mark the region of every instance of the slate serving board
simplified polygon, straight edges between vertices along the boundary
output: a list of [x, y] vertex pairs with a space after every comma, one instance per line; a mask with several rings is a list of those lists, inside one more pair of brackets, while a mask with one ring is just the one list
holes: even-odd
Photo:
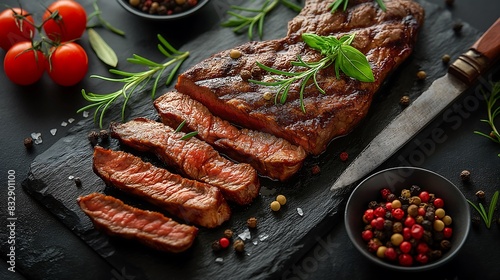
[[[394, 73], [376, 96], [368, 116], [350, 135], [333, 141], [325, 153], [317, 157], [308, 158], [304, 167], [293, 179], [282, 184], [262, 178], [262, 190], [260, 196], [248, 207], [233, 207], [233, 217], [219, 229], [201, 229], [193, 247], [185, 253], [175, 255], [154, 251], [137, 243], [110, 237], [97, 231], [76, 203], [76, 197], [94, 192], [101, 192], [115, 196], [130, 204], [146, 209], [159, 210], [150, 205], [106, 186], [92, 171], [92, 148], [87, 139], [87, 134], [96, 127], [91, 118], [81, 122], [64, 137], [33, 161], [29, 176], [23, 184], [25, 191], [41, 202], [68, 227], [114, 267], [126, 279], [262, 279], [277, 278], [310, 247], [317, 242], [315, 237], [320, 236], [336, 225], [352, 186], [335, 193], [328, 190], [335, 179], [348, 164], [339, 160], [339, 153], [347, 150], [352, 160], [388, 122], [403, 109], [398, 103], [401, 96], [408, 95], [413, 100], [430, 85], [431, 81], [446, 73], [446, 67], [440, 60], [445, 53], [455, 58], [472, 44], [478, 36], [477, 32], [465, 23], [459, 35], [451, 29], [456, 21], [446, 9], [420, 0], [426, 11], [426, 19], [413, 55]], [[203, 34], [181, 47], [181, 50], [190, 50], [191, 57], [182, 68], [189, 67], [212, 53], [235, 46], [248, 40], [246, 35], [236, 36], [228, 29], [223, 29], [216, 25], [212, 30]], [[251, 232], [251, 238], [246, 241], [245, 254], [237, 254], [231, 249], [216, 253], [211, 250], [211, 243], [221, 237], [224, 230], [229, 227], [238, 235], [246, 230], [246, 220], [250, 217], [257, 217], [259, 227]], [[275, 38], [286, 35], [286, 22], [296, 14], [281, 6], [268, 17], [264, 39]], [[150, 99], [144, 98], [129, 102], [128, 112], [134, 112], [126, 118], [141, 116], [158, 119]], [[269, 204], [279, 192], [288, 198], [287, 204], [277, 213], [270, 211]], [[418, 70], [426, 70], [428, 77], [425, 81], [417, 81], [415, 75]], [[114, 139], [101, 145], [114, 149], [124, 149]], [[322, 172], [313, 176], [310, 169], [317, 164]], [[83, 183], [81, 187], [77, 187], [71, 177], [79, 177]], [[154, 157], [143, 155], [145, 159], [161, 165]], [[107, 116], [115, 116], [119, 109], [118, 105]], [[220, 10], [224, 1], [213, 5]], [[303, 215], [298, 215], [297, 208], [302, 208]], [[222, 262], [216, 262], [216, 258], [222, 258]], [[233, 1], [237, 4], [245, 1]]]

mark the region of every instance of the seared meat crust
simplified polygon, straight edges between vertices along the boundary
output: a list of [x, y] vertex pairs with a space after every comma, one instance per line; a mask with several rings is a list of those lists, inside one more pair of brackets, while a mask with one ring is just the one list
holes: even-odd
[[182, 252], [190, 248], [194, 241], [198, 231], [196, 227], [178, 223], [175, 221], [157, 212], [147, 211], [136, 208], [125, 204], [120, 200], [113, 197], [98, 193], [93, 193], [77, 199], [78, 204], [84, 212], [91, 220], [97, 228], [111, 235], [119, 236], [124, 238], [136, 240], [155, 249], [161, 250], [174, 253]]
[[[302, 12], [288, 24], [288, 35], [281, 39], [259, 42], [249, 42], [235, 48], [243, 54], [237, 59], [230, 58], [228, 50], [213, 55], [180, 75], [175, 88], [180, 92], [186, 94], [204, 105], [215, 115], [246, 128], [267, 132], [302, 147], [309, 153], [317, 155], [323, 152], [330, 141], [336, 137], [347, 134], [366, 116], [373, 97], [387, 76], [410, 55], [416, 41], [418, 31], [424, 20], [424, 11], [419, 4], [409, 0], [399, 0], [385, 1], [387, 12], [382, 11], [374, 1], [351, 1], [347, 11], [338, 11], [332, 14], [328, 6], [332, 1], [316, 0], [307, 0]], [[366, 55], [374, 73], [375, 83], [363, 83], [343, 75], [337, 80], [333, 66], [318, 72], [318, 83], [327, 93], [321, 94], [312, 83], [307, 86], [304, 93], [305, 113], [300, 110], [299, 87], [298, 83], [292, 86], [285, 104], [275, 104], [274, 99], [267, 100], [262, 96], [267, 92], [275, 92], [276, 88], [257, 85], [249, 82], [245, 77], [249, 72], [254, 80], [270, 79], [269, 74], [256, 66], [257, 61], [271, 67], [285, 71], [298, 72], [304, 70], [290, 64], [300, 56], [306, 61], [317, 61], [321, 59], [320, 53], [307, 46], [302, 40], [301, 35], [306, 32], [321, 35], [332, 35], [337, 37], [355, 32], [356, 36], [352, 45]]]
[[283, 181], [287, 179], [297, 172], [302, 166], [306, 153], [301, 147], [293, 145], [289, 142], [281, 138], [276, 137], [267, 133], [245, 129], [239, 129], [228, 122], [212, 114], [207, 108], [197, 101], [184, 94], [175, 91], [168, 92], [154, 101], [154, 104], [164, 123], [172, 127], [176, 127], [184, 121], [187, 131], [198, 131], [197, 136], [236, 161], [250, 163], [261, 175]]
[[242, 205], [250, 203], [258, 194], [260, 186], [257, 171], [247, 163], [235, 163], [223, 157], [209, 144], [194, 137], [185, 140], [181, 139], [185, 134], [181, 132], [177, 132], [172, 128], [161, 123], [143, 118], [138, 118], [122, 124], [116, 123], [111, 124], [111, 136], [120, 140], [122, 144], [129, 146], [140, 151], [151, 152], [155, 154], [164, 162], [189, 178], [203, 182], [218, 187], [226, 199]]
[[96, 145], [94, 149], [93, 162], [93, 171], [107, 183], [121, 190], [135, 195], [157, 205], [187, 223], [212, 228], [220, 225], [230, 218], [231, 211], [218, 188], [201, 182], [184, 178], [177, 174], [170, 173], [168, 170], [156, 167], [150, 163], [144, 162], [140, 158], [125, 152], [108, 150]]

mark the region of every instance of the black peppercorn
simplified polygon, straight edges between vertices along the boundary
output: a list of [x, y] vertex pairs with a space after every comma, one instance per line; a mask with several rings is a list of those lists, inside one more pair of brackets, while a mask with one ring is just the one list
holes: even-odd
[[441, 250], [446, 251], [450, 249], [451, 247], [451, 243], [450, 241], [445, 239], [440, 242], [440, 246]]
[[227, 239], [231, 239], [233, 235], [233, 231], [230, 229], [226, 229], [224, 232], [224, 237], [229, 238]]
[[257, 226], [257, 219], [254, 217], [252, 217], [248, 219], [247, 222], [247, 226], [252, 229], [256, 228]]
[[406, 95], [405, 95], [401, 97], [399, 103], [402, 106], [408, 106], [410, 102], [410, 97]]
[[431, 260], [435, 260], [440, 258], [442, 255], [442, 251], [440, 250], [433, 250], [430, 252], [430, 256]]
[[427, 220], [423, 220], [421, 224], [424, 228], [424, 230], [429, 231], [432, 229], [432, 225], [433, 226], [431, 221]]
[[109, 139], [109, 135], [107, 130], [104, 129], [100, 131], [99, 134], [99, 138], [103, 141], [107, 141]]
[[379, 206], [377, 202], [378, 201], [370, 201], [368, 205], [368, 208], [371, 209], [375, 209]]
[[82, 185], [81, 179], [79, 177], [75, 177], [77, 178], [74, 178], [75, 185], [78, 187], [81, 187]]
[[485, 195], [485, 192], [481, 190], [477, 191], [475, 195], [480, 199], [484, 199]]
[[95, 146], [98, 142], [99, 137], [99, 133], [98, 133], [95, 131], [91, 131], [88, 135], [87, 137], [92, 146]]
[[460, 175], [460, 179], [465, 182], [471, 181], [470, 180], [470, 175], [471, 175], [470, 171], [466, 170], [462, 170], [464, 171], [461, 171]]
[[396, 195], [392, 193], [387, 196], [387, 201], [390, 202], [394, 201], [396, 199]]
[[27, 149], [31, 149], [33, 146], [33, 139], [30, 137], [28, 137], [24, 139], [24, 145]]
[[243, 81], [247, 81], [252, 78], [252, 75], [250, 71], [246, 70], [242, 70], [240, 73], [240, 75]]
[[463, 27], [463, 24], [459, 22], [455, 23], [453, 25], [453, 31], [456, 33], [460, 33]]
[[213, 242], [211, 246], [213, 251], [220, 251], [222, 248], [218, 240], [217, 240]]

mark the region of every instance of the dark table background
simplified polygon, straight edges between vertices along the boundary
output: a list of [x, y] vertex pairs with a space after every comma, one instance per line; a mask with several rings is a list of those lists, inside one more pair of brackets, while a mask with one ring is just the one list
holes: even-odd
[[[43, 206], [26, 194], [20, 185], [28, 173], [31, 161], [65, 135], [68, 130], [83, 117], [75, 111], [86, 103], [79, 93], [81, 88], [89, 88], [93, 81], [86, 79], [75, 87], [63, 88], [54, 85], [46, 76], [37, 84], [27, 87], [20, 87], [10, 83], [2, 71], [0, 75], [0, 140], [0, 180], [3, 191], [0, 192], [0, 205], [2, 214], [0, 279], [127, 279], [127, 271], [116, 271], [67, 228]], [[317, 244], [282, 275], [284, 279], [364, 279], [383, 278], [479, 279], [500, 279], [500, 228], [496, 223], [488, 230], [481, 224], [472, 228], [468, 240], [460, 254], [451, 262], [438, 269], [421, 274], [402, 274], [382, 269], [363, 259], [350, 242], [345, 231], [341, 217], [331, 230], [316, 238]], [[411, 159], [414, 151], [420, 148], [417, 143], [424, 143], [434, 129], [442, 129], [447, 137], [446, 141], [433, 147], [432, 152], [416, 165], [436, 171], [457, 184], [463, 184], [458, 177], [461, 170], [468, 169], [472, 171], [472, 181], [468, 186], [470, 191], [464, 195], [472, 199], [476, 190], [483, 189], [490, 193], [500, 188], [499, 158], [495, 156], [500, 150], [498, 146], [475, 135], [471, 132], [486, 127], [478, 121], [485, 116], [484, 104], [467, 111], [467, 99], [457, 100], [453, 114], [461, 120], [460, 125], [437, 119], [399, 152], [378, 169], [395, 166]], [[126, 31], [128, 38], [141, 38], [136, 45], [123, 44], [120, 37], [105, 31], [99, 31], [111, 44], [121, 41], [116, 53], [128, 56], [135, 52], [147, 54], [154, 60], [156, 35], [168, 29], [169, 41], [176, 45], [181, 45], [195, 35], [208, 29], [225, 14], [217, 10], [216, 0], [204, 9], [211, 13], [202, 13], [197, 18], [166, 25], [158, 22], [132, 22], [133, 17], [121, 9], [115, 1], [99, 1], [100, 6], [108, 20]], [[454, 7], [448, 8], [457, 22], [465, 22], [482, 33], [500, 16], [500, 2], [493, 0], [455, 0]], [[16, 273], [9, 273], [5, 259], [8, 251], [5, 237], [7, 181], [8, 170], [16, 171], [16, 215], [18, 219], [16, 226]], [[89, 73], [106, 75], [107, 69], [91, 53], [88, 41], [82, 40], [82, 44], [89, 52], [90, 66]], [[28, 151], [23, 147], [23, 139], [33, 132], [42, 132], [43, 143]], [[21, 1], [24, 7], [39, 11], [51, 1]], [[485, 76], [486, 80], [498, 80], [498, 63], [496, 68]], [[63, 128], [60, 123], [74, 117], [75, 122]], [[17, 0], [2, 0], [2, 4], [17, 6]], [[91, 10], [90, 1], [80, 1], [87, 9]], [[467, 94], [473, 94], [479, 89], [476, 84]], [[429, 1], [444, 6], [444, 1]], [[48, 131], [57, 128], [55, 137]], [[0, 59], [6, 54], [0, 51]]]

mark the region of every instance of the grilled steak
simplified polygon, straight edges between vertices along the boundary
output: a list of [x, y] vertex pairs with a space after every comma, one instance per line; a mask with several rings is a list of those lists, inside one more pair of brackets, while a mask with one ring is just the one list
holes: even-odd
[[189, 131], [198, 131], [197, 136], [226, 154], [233, 159], [240, 162], [246, 162], [252, 165], [261, 175], [284, 181], [297, 172], [301, 167], [306, 156], [305, 151], [301, 147], [293, 145], [289, 142], [281, 138], [278, 138], [270, 134], [246, 129], [239, 129], [228, 122], [216, 116], [212, 115], [208, 109], [200, 103], [186, 95], [175, 91], [167, 93], [155, 100], [154, 104], [164, 123], [172, 127], [176, 127], [184, 121], [186, 121], [185, 126]]
[[89, 217], [97, 228], [104, 231], [108, 234], [136, 240], [155, 249], [176, 253], [187, 250], [193, 243], [198, 231], [197, 227], [177, 223], [177, 222], [157, 212], [147, 211], [136, 208], [125, 204], [121, 201], [111, 196], [107, 196], [99, 193], [93, 193], [86, 196], [78, 198], [77, 202], [81, 208]]
[[[322, 153], [330, 141], [336, 137], [347, 134], [366, 115], [374, 95], [388, 75], [410, 55], [416, 41], [418, 31], [423, 22], [424, 12], [420, 5], [410, 0], [400, 0], [384, 1], [388, 11], [383, 12], [373, 0], [350, 1], [346, 12], [340, 10], [332, 14], [328, 6], [333, 1], [315, 0], [307, 0], [300, 14], [289, 23], [286, 38], [259, 42], [249, 42], [234, 48], [241, 52], [241, 56], [236, 59], [231, 58], [228, 50], [213, 55], [180, 75], [176, 85], [178, 91], [186, 94], [205, 105], [213, 114], [234, 123], [250, 129], [268, 132], [302, 147], [308, 152], [316, 155]], [[360, 82], [343, 75], [337, 80], [333, 66], [322, 70], [318, 74], [318, 83], [327, 93], [321, 94], [312, 83], [306, 86], [304, 93], [305, 113], [300, 110], [299, 83], [293, 84], [289, 91], [287, 101], [283, 104], [275, 104], [274, 99], [266, 100], [263, 96], [269, 92], [276, 92], [276, 88], [257, 85], [247, 81], [249, 74], [252, 79], [261, 80], [271, 79], [270, 74], [256, 66], [257, 61], [267, 66], [289, 72], [299, 72], [305, 70], [297, 66], [292, 66], [290, 61], [296, 61], [299, 55], [306, 62], [321, 60], [321, 54], [304, 43], [301, 37], [302, 33], [314, 33], [318, 35], [332, 35], [337, 37], [356, 32], [352, 45], [365, 54], [372, 68], [375, 79], [373, 83]]]
[[96, 146], [94, 150], [93, 163], [94, 172], [106, 182], [123, 191], [139, 196], [152, 203], [161, 207], [173, 215], [183, 220], [187, 223], [212, 228], [220, 225], [230, 218], [231, 212], [229, 207], [218, 188], [201, 182], [184, 178], [180, 175], [171, 173], [165, 169], [159, 168], [138, 158], [126, 152], [109, 150]]
[[153, 152], [165, 163], [190, 178], [204, 182], [219, 188], [226, 199], [242, 205], [250, 203], [258, 194], [260, 184], [256, 170], [246, 163], [235, 163], [223, 157], [209, 144], [194, 137], [184, 140], [181, 139], [185, 134], [181, 132], [175, 132], [172, 128], [161, 123], [143, 118], [138, 118], [123, 124], [113, 123], [111, 126], [111, 135], [120, 140], [121, 143], [141, 151]]

